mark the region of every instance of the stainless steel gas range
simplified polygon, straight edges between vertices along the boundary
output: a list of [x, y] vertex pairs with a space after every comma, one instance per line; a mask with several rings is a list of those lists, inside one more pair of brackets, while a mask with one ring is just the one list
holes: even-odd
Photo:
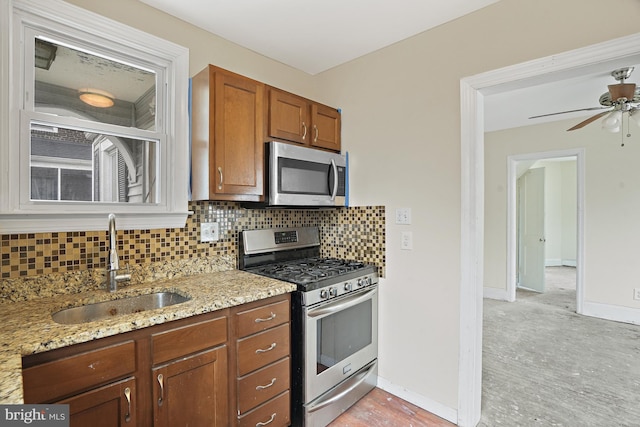
[[358, 261], [320, 257], [319, 231], [317, 227], [300, 227], [242, 231], [240, 238], [240, 269], [296, 284], [297, 290], [292, 297], [292, 347], [292, 426], [324, 427], [376, 386], [377, 379], [378, 331], [378, 275], [375, 267]]

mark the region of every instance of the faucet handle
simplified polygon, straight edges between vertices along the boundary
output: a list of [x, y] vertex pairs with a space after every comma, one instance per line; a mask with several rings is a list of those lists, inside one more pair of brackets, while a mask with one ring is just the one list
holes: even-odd
[[116, 280], [118, 281], [123, 280], [127, 280], [127, 281], [131, 279], [130, 267], [128, 263], [126, 266], [126, 273], [124, 274], [120, 274], [116, 276]]

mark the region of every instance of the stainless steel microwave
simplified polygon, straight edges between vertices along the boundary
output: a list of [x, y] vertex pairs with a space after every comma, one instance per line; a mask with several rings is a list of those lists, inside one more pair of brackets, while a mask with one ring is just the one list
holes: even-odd
[[267, 193], [269, 206], [299, 206], [312, 207], [345, 206], [348, 191], [347, 166], [347, 158], [343, 155], [290, 144], [272, 141], [267, 144]]

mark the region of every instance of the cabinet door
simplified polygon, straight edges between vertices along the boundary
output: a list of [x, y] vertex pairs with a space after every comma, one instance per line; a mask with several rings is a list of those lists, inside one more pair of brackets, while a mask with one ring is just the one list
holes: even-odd
[[197, 426], [223, 426], [228, 424], [228, 416], [227, 347], [223, 346], [181, 359], [153, 369], [153, 391], [154, 427]]
[[244, 200], [242, 196], [260, 196], [264, 195], [263, 174], [264, 144], [264, 85], [250, 79], [214, 68], [214, 115], [213, 128], [214, 139], [213, 158], [209, 163], [215, 169], [210, 171], [210, 189], [217, 195], [238, 195], [230, 200]]
[[131, 378], [83, 393], [56, 403], [69, 405], [70, 415], [70, 427], [136, 427], [136, 396], [135, 379]]
[[311, 120], [312, 124], [311, 135], [311, 146], [329, 149], [335, 151], [340, 152], [341, 148], [341, 116], [338, 110], [332, 108], [324, 105], [314, 103], [311, 107]]
[[269, 98], [269, 136], [276, 138], [308, 145], [310, 136], [309, 104], [306, 99], [300, 97], [286, 92], [271, 88]]

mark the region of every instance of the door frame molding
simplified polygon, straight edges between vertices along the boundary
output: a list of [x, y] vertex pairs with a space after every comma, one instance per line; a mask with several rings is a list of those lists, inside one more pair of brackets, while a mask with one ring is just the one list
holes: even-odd
[[559, 76], [578, 75], [588, 67], [612, 61], [621, 61], [631, 56], [640, 55], [640, 33], [558, 54], [460, 79], [461, 125], [461, 195], [460, 300], [458, 396], [458, 426], [474, 426], [480, 421], [481, 411], [482, 365], [482, 332], [484, 197], [484, 95], [503, 92], [547, 81], [558, 80]]
[[534, 161], [565, 157], [576, 157], [577, 204], [576, 237], [577, 237], [576, 260], [576, 311], [582, 315], [584, 296], [584, 216], [585, 148], [577, 148], [564, 150], [540, 152], [508, 156], [507, 198], [507, 301], [512, 302], [516, 300], [517, 278], [517, 235], [518, 231], [517, 220], [517, 163], [521, 161]]

